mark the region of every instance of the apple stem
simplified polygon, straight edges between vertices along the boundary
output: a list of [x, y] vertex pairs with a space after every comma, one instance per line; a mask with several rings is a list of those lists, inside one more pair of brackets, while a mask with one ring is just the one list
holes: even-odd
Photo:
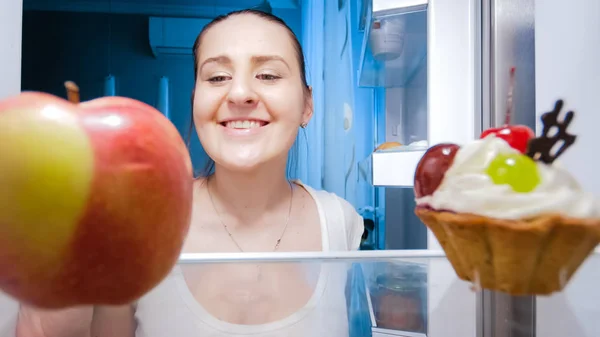
[[507, 109], [505, 117], [505, 123], [506, 125], [510, 125], [512, 112], [513, 108], [513, 92], [515, 84], [515, 73], [516, 69], [513, 65], [510, 70], [510, 75], [509, 86], [507, 102]]
[[64, 83], [64, 85], [67, 91], [67, 96], [69, 101], [76, 104], [80, 103], [80, 95], [79, 88], [75, 83], [71, 81], [68, 81]]

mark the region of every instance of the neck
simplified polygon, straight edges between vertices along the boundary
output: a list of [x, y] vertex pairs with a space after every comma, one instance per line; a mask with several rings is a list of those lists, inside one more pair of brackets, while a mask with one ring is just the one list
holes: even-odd
[[279, 163], [268, 169], [264, 168], [249, 172], [233, 172], [219, 166], [215, 166], [215, 173], [209, 180], [209, 184], [210, 192], [228, 212], [258, 214], [270, 211], [279, 207], [281, 203], [288, 203], [290, 196], [290, 185], [286, 175], [286, 165]]

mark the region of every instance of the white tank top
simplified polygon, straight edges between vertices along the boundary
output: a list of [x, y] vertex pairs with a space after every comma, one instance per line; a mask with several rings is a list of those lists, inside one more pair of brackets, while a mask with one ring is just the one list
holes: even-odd
[[[219, 320], [204, 309], [196, 300], [185, 281], [178, 265], [165, 280], [138, 302], [135, 317], [138, 324], [135, 337], [217, 337], [246, 336], [269, 337], [310, 337], [314, 336], [341, 337], [349, 337], [345, 292], [346, 279], [349, 266], [343, 263], [322, 263], [313, 294], [304, 307], [285, 318], [271, 323], [255, 325], [243, 325], [233, 324]], [[348, 202], [330, 193], [316, 190], [297, 182], [306, 189], [315, 201], [318, 209], [321, 227], [323, 251], [340, 251], [357, 250], [364, 230], [363, 220]]]

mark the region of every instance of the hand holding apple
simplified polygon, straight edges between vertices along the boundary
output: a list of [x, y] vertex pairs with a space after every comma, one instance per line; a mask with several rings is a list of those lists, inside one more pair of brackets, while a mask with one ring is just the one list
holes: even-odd
[[139, 101], [121, 97], [106, 97], [79, 104], [78, 87], [68, 81], [69, 101], [45, 93], [27, 92], [0, 102], [0, 290], [28, 304], [44, 308], [62, 308], [78, 305], [111, 305], [126, 304], [140, 297], [160, 282], [175, 264], [187, 233], [191, 216], [193, 179], [191, 162], [185, 145], [175, 127], [157, 110]]

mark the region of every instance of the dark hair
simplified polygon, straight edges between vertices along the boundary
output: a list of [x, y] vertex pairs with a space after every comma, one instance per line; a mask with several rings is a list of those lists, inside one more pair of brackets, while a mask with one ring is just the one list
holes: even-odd
[[[201, 41], [206, 32], [217, 23], [224, 21], [231, 17], [246, 14], [253, 15], [266, 20], [277, 24], [286, 29], [292, 41], [295, 50], [298, 63], [299, 63], [301, 79], [304, 91], [308, 96], [309, 90], [306, 78], [305, 61], [302, 47], [296, 35], [286, 23], [280, 18], [270, 13], [254, 9], [246, 9], [231, 12], [227, 14], [218, 16], [204, 26], [198, 35], [193, 46], [194, 66], [194, 88], [192, 91], [191, 99], [192, 103], [191, 108], [191, 116], [187, 139], [187, 144], [189, 149], [191, 137], [194, 130], [193, 115], [193, 104], [195, 92], [195, 87], [198, 74], [198, 54]], [[296, 174], [298, 143], [297, 138], [291, 149], [288, 158], [288, 179]], [[214, 161], [209, 157], [204, 169], [198, 175], [205, 178], [214, 172]]]

